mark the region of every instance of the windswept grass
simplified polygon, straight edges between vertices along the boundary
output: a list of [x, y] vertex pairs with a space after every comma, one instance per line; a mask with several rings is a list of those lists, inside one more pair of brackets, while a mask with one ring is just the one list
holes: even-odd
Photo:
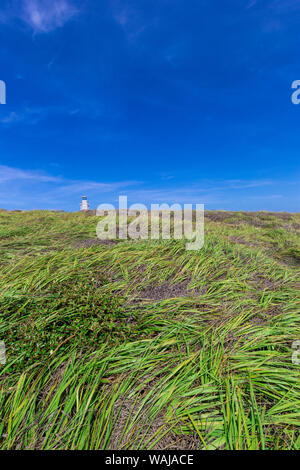
[[206, 214], [205, 245], [199, 252], [185, 251], [183, 241], [121, 241], [115, 244], [103, 244], [96, 240], [95, 230], [98, 219], [81, 214], [59, 214], [44, 212], [13, 213], [0, 211], [0, 339], [6, 343], [8, 364], [0, 366], [0, 449], [299, 449], [300, 399], [299, 365], [292, 363], [292, 342], [300, 339], [299, 214], [240, 213], [210, 212]]

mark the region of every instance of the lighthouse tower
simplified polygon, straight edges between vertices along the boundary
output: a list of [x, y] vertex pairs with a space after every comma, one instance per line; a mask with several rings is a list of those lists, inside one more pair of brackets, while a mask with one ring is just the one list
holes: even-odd
[[87, 198], [86, 196], [82, 196], [82, 200], [80, 204], [80, 211], [86, 211], [90, 209], [89, 202], [88, 204]]

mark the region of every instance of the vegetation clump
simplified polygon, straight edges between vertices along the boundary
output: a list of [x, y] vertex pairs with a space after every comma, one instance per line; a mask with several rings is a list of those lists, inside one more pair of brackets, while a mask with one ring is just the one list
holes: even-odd
[[103, 243], [95, 238], [97, 218], [78, 213], [72, 214], [41, 211], [19, 212], [0, 211], [0, 340], [6, 344], [7, 363], [0, 366], [0, 449], [299, 449], [300, 399], [299, 365], [292, 360], [293, 342], [300, 339], [299, 214], [206, 212], [205, 243], [200, 251], [185, 251], [182, 240], [117, 240], [113, 243]]

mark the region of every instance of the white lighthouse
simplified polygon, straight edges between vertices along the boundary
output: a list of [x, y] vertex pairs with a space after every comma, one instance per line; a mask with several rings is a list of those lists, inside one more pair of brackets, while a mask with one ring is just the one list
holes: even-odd
[[89, 204], [87, 200], [87, 196], [82, 196], [82, 200], [80, 204], [80, 211], [86, 211], [90, 209], [90, 208]]

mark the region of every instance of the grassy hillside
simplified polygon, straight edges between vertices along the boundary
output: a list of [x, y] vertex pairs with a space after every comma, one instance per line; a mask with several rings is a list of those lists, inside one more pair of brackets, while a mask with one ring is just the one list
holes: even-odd
[[0, 366], [0, 449], [299, 449], [300, 399], [299, 365], [292, 364], [292, 342], [300, 339], [300, 274], [300, 214], [206, 212], [204, 248], [199, 251], [185, 251], [183, 241], [124, 241], [104, 243], [96, 239], [97, 217], [77, 213], [73, 214], [37, 211], [24, 213], [0, 211], [0, 339], [6, 342], [8, 364]]

